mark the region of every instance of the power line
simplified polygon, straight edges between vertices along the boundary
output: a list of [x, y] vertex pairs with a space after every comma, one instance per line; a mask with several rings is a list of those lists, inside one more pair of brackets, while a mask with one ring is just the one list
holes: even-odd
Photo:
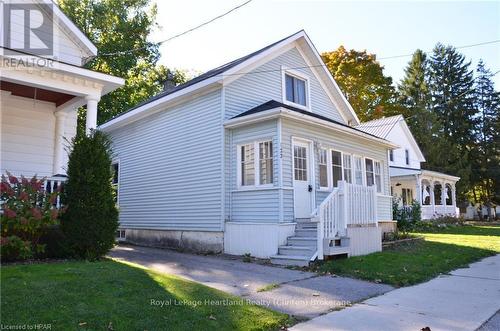
[[[457, 49], [461, 49], [468, 48], [485, 45], [489, 44], [498, 43], [500, 42], [500, 38], [499, 40], [496, 40], [478, 43], [467, 45], [455, 47], [453, 48]], [[401, 58], [406, 57], [413, 56], [413, 52], [412, 54], [406, 54], [390, 56], [384, 57], [380, 57], [376, 59], [378, 60], [383, 60], [390, 59]]]
[[[254, 0], [247, 0], [247, 1], [213, 18], [198, 25], [168, 38], [159, 42], [155, 43], [158, 46], [189, 33], [196, 30], [201, 28], [211, 23], [224, 17], [246, 5]], [[145, 47], [141, 47], [129, 50], [115, 52], [100, 54], [97, 56], [103, 56], [122, 55], [126, 54], [140, 50], [144, 49], [148, 46], [143, 46]]]

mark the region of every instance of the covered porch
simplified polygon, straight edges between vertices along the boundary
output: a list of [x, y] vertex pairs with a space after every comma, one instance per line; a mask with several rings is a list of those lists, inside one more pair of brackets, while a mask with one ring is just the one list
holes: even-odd
[[411, 206], [413, 199], [420, 203], [422, 211], [422, 219], [430, 219], [441, 216], [448, 216], [459, 217], [459, 210], [456, 205], [456, 182], [461, 178], [441, 173], [427, 170], [413, 169], [404, 169], [391, 167], [391, 194], [398, 199], [399, 203], [402, 208], [407, 208]]
[[46, 177], [54, 183], [64, 180], [66, 172], [67, 158], [67, 148], [77, 129], [77, 109], [83, 106], [86, 108], [86, 132], [95, 129], [97, 124], [97, 106], [101, 97], [124, 84], [123, 79], [60, 62], [31, 55], [10, 55], [0, 54], [2, 62], [0, 69], [0, 143], [0, 170], [3, 174], [7, 171], [15, 175]]

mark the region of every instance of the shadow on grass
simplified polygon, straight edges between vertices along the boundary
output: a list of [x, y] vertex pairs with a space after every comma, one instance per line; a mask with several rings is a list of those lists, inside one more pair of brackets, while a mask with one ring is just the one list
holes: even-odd
[[317, 266], [318, 271], [338, 274], [373, 281], [381, 282], [397, 286], [407, 286], [422, 282], [461, 267], [465, 267], [469, 264], [482, 258], [498, 254], [495, 250], [431, 241], [409, 243], [379, 252], [345, 259], [328, 261]]
[[52, 264], [19, 265], [2, 267], [1, 280], [1, 296], [2, 326], [17, 325], [51, 324], [53, 330], [236, 330], [263, 330], [276, 329], [287, 323], [287, 316], [258, 306], [246, 304], [242, 299], [196, 283], [172, 276], [152, 272], [136, 267], [109, 260], [97, 262], [71, 262]]

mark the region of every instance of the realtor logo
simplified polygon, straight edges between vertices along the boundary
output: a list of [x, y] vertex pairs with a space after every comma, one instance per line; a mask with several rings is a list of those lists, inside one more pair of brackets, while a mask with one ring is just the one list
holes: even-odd
[[2, 26], [4, 32], [3, 37], [5, 48], [5, 53], [16, 54], [15, 50], [36, 55], [53, 55], [54, 48], [53, 37], [53, 9], [52, 4], [37, 4], [23, 2], [25, 3], [4, 3]]

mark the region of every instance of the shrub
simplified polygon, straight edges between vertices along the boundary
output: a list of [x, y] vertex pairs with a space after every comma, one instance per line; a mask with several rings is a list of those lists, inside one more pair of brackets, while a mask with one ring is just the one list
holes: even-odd
[[1, 254], [2, 260], [22, 260], [38, 256], [44, 252], [45, 245], [40, 242], [40, 238], [46, 229], [51, 226], [58, 224], [61, 210], [55, 207], [55, 203], [59, 195], [59, 189], [51, 193], [44, 190], [44, 179], [39, 179], [35, 177], [28, 179], [22, 176], [18, 178], [7, 172], [7, 176], [2, 175], [0, 190], [1, 194], [2, 208], [3, 212], [0, 219], [1, 223]]
[[421, 221], [421, 207], [418, 201], [413, 200], [411, 206], [402, 206], [404, 207], [399, 206], [400, 198], [393, 198], [393, 220], [397, 221], [398, 230], [407, 231], [413, 228], [416, 223]]
[[67, 173], [68, 179], [61, 199], [67, 208], [61, 220], [61, 228], [67, 239], [69, 250], [74, 257], [92, 260], [97, 259], [107, 253], [114, 245], [116, 231], [118, 227], [118, 213], [113, 196], [111, 181], [112, 174], [111, 169], [111, 144], [105, 133], [94, 131], [89, 135], [79, 134], [72, 140], [72, 148], [70, 153]]

